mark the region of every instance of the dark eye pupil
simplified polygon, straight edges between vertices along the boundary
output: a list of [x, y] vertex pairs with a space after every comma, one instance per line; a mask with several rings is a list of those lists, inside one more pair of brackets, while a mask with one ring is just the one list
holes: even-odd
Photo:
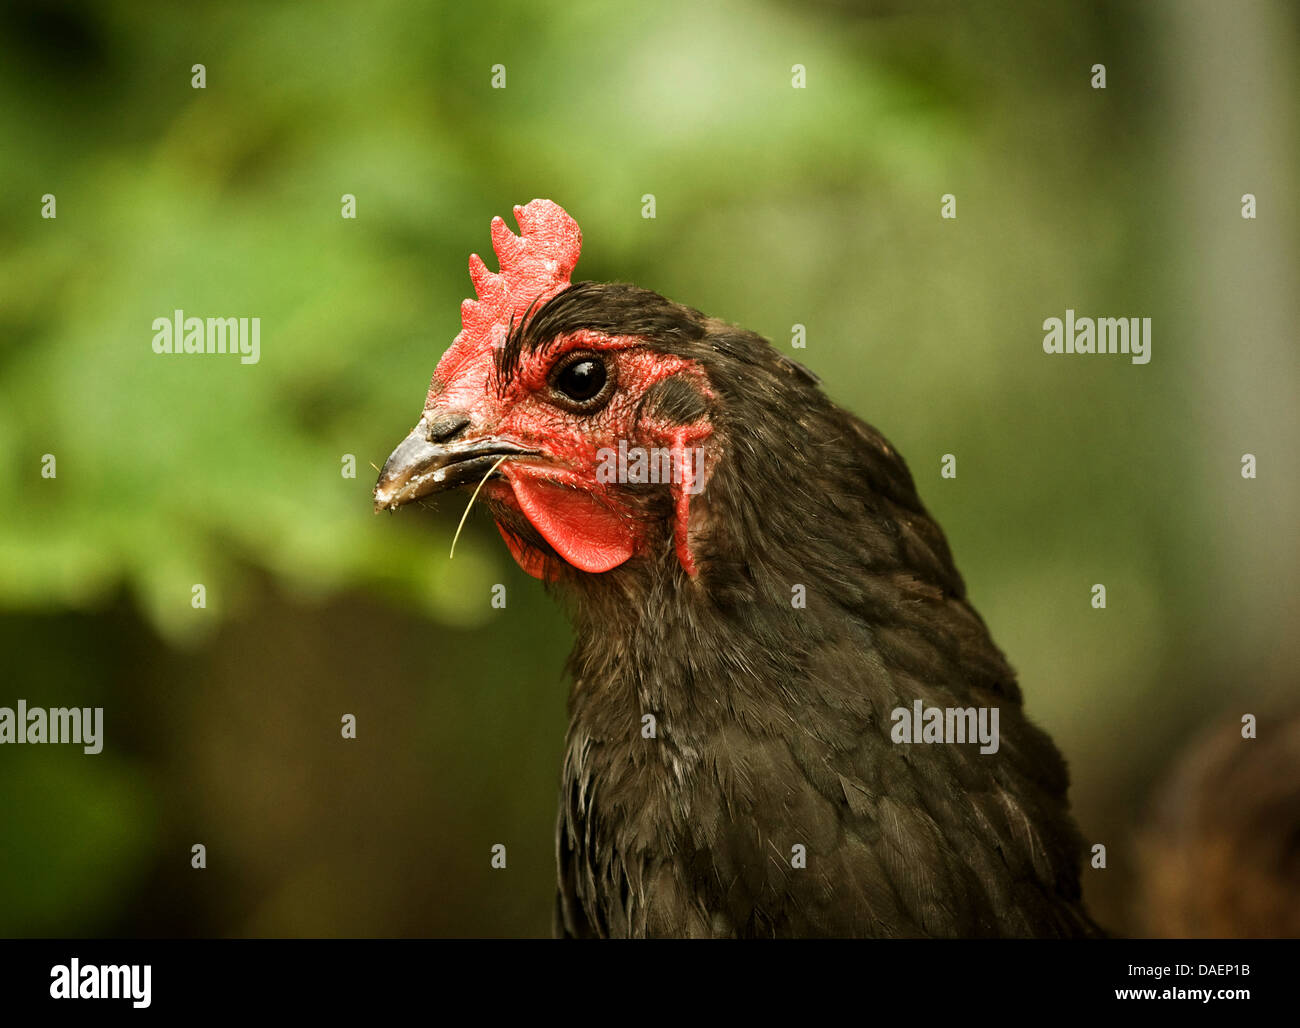
[[603, 365], [595, 360], [585, 359], [576, 362], [563, 370], [556, 380], [556, 387], [565, 395], [571, 399], [579, 402], [589, 400], [598, 394], [606, 382], [606, 371]]

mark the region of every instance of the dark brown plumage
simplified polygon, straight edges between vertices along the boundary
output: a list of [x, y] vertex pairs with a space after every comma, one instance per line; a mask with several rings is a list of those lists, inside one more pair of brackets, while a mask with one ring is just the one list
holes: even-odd
[[[381, 475], [376, 506], [395, 506], [435, 467], [448, 467], [447, 447], [495, 447], [505, 460], [483, 493], [520, 564], [549, 582], [571, 611], [577, 637], [557, 836], [557, 933], [570, 936], [1077, 936], [1097, 933], [1080, 903], [1081, 841], [1067, 811], [1065, 765], [1049, 738], [1025, 719], [1014, 674], [969, 602], [942, 532], [923, 507], [903, 460], [876, 430], [828, 401], [814, 377], [757, 336], [633, 286], [579, 283], [528, 304], [482, 374], [484, 402], [469, 407], [463, 356], [451, 374], [440, 364], [423, 421]], [[584, 484], [596, 443], [665, 444], [688, 431], [706, 454], [707, 487], [692, 497], [671, 484]], [[976, 744], [900, 744], [891, 739], [892, 712], [918, 701], [939, 708], [997, 707], [1001, 747], [983, 755]], [[576, 344], [585, 380], [606, 382], [609, 398], [595, 411], [574, 406], [556, 372]], [[428, 426], [464, 423], [448, 441]], [[807, 606], [792, 604], [795, 586], [803, 586]], [[550, 492], [520, 476], [547, 477]], [[572, 506], [585, 491], [592, 507]]]
[[[721, 457], [706, 492], [700, 534], [701, 574], [692, 581], [665, 545], [656, 557], [595, 576], [573, 576], [578, 637], [557, 846], [560, 872], [557, 924], [570, 935], [945, 935], [1077, 935], [1093, 931], [1078, 902], [1081, 843], [1066, 813], [1066, 770], [1051, 741], [1023, 717], [1016, 678], [968, 602], [942, 533], [923, 508], [903, 461], [876, 430], [831, 404], [810, 377], [758, 337], [677, 307], [652, 294], [594, 287], [584, 293], [561, 294], [538, 314], [567, 329], [586, 323], [607, 332], [634, 334], [655, 323], [674, 327], [650, 345], [700, 363], [719, 395], [709, 412]], [[980, 755], [975, 746], [899, 746], [890, 741], [891, 711], [920, 698], [930, 707], [999, 706], [1002, 744], [997, 755]], [[644, 713], [655, 715], [659, 738], [648, 742], [639, 731]], [[806, 586], [807, 608], [791, 606], [794, 584]], [[807, 868], [790, 866], [796, 844], [807, 848]]]

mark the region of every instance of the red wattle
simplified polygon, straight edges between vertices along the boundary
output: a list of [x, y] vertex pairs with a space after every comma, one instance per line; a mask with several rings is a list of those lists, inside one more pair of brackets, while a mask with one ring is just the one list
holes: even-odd
[[[585, 491], [515, 474], [508, 476], [519, 506], [532, 525], [566, 562], [580, 570], [591, 573], [602, 573], [621, 565], [634, 555], [635, 545], [627, 520], [603, 505]], [[512, 553], [526, 572], [540, 578], [541, 574], [522, 559], [511, 540], [507, 537]]]
[[530, 546], [519, 541], [517, 537], [505, 529], [498, 522], [497, 527], [509, 550], [519, 566], [528, 574], [537, 579], [546, 580], [554, 576], [547, 574], [547, 559], [542, 553]]

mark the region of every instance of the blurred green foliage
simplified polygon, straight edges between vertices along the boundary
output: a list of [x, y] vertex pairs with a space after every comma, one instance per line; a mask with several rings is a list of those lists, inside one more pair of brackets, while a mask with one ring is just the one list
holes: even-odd
[[[958, 5], [693, 3], [617, 8], [597, 4], [235, 3], [158, 7], [122, 3], [11, 5], [0, 18], [0, 601], [9, 680], [0, 701], [106, 706], [106, 753], [0, 752], [0, 933], [543, 934], [548, 930], [553, 802], [563, 724], [565, 622], [538, 585], [517, 572], [481, 511], [450, 561], [446, 551], [463, 496], [389, 518], [370, 514], [371, 472], [416, 420], [435, 360], [458, 329], [469, 251], [489, 254], [488, 219], [539, 195], [566, 205], [586, 234], [577, 278], [632, 281], [760, 332], [788, 351], [792, 324], [807, 325], [806, 362], [833, 395], [892, 437], [948, 533], [975, 600], [1021, 674], [1029, 707], [1073, 760], [1076, 802], [1088, 836], [1121, 845], [1146, 786], [1191, 729], [1234, 703], [1294, 690], [1296, 585], [1296, 15], [1281, 4]], [[1040, 324], [1069, 307], [1090, 315], [1153, 317], [1153, 361], [1044, 357]], [[178, 308], [197, 316], [260, 316], [262, 361], [153, 355], [151, 321]], [[1124, 927], [1124, 857], [1109, 881], [1088, 883], [1104, 919]], [[511, 846], [510, 876], [491, 876], [486, 855], [496, 841]], [[337, 740], [342, 711], [359, 714], [357, 744]], [[1260, 222], [1239, 218], [1240, 193], [1260, 195]], [[188, 869], [194, 841], [208, 842], [210, 870]], [[1091, 583], [1107, 583], [1110, 609], [1089, 610]], [[1259, 454], [1260, 479], [1240, 479], [1241, 453]], [[958, 479], [939, 479], [941, 454], [958, 455]], [[957, 195], [958, 220], [939, 219], [940, 195]], [[1108, 64], [1107, 90], [1088, 87], [1095, 62]], [[487, 602], [495, 582], [509, 585], [505, 612]], [[44, 193], [57, 195], [57, 220], [39, 217]], [[340, 218], [342, 194], [357, 196], [357, 220]], [[190, 88], [192, 64], [206, 65], [207, 89]], [[190, 607], [192, 584], [207, 586], [207, 609]], [[793, 64], [806, 65], [807, 89], [791, 89]], [[494, 64], [506, 66], [507, 89], [489, 88]], [[39, 476], [45, 453], [57, 456], [58, 478]], [[357, 478], [340, 476], [343, 454], [357, 456]], [[640, 217], [644, 193], [656, 195], [657, 218]]]

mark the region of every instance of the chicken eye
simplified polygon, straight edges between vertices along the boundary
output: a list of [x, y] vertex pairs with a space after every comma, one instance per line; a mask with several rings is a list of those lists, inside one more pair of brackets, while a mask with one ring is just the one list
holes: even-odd
[[560, 364], [551, 374], [550, 383], [555, 396], [564, 405], [581, 412], [591, 412], [603, 405], [612, 389], [612, 377], [603, 360], [597, 355], [580, 352]]

